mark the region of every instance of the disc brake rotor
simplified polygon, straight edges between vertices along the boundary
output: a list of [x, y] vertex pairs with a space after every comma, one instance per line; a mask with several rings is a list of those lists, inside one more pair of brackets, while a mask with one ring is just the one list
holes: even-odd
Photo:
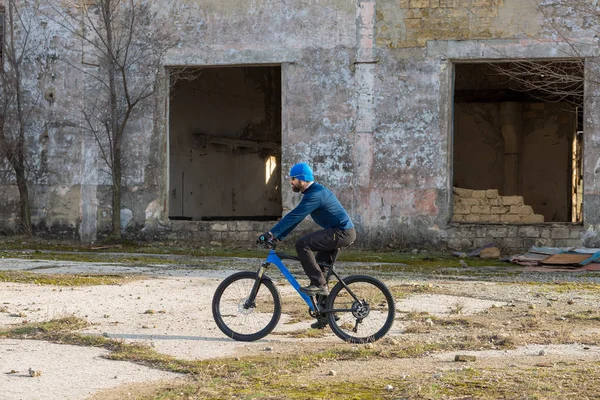
[[239, 313], [244, 315], [248, 315], [254, 312], [254, 307], [246, 307], [246, 305], [247, 299], [241, 299], [238, 303], [238, 311]]

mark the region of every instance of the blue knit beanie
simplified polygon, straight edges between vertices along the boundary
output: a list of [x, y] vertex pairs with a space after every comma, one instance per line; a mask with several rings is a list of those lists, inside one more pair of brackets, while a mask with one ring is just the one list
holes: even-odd
[[314, 181], [313, 171], [308, 164], [304, 163], [298, 163], [291, 167], [290, 174], [290, 178], [296, 178], [303, 181], [309, 182]]

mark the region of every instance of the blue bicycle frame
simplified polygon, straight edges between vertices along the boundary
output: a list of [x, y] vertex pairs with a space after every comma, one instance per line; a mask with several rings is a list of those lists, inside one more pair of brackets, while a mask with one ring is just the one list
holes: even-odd
[[[301, 286], [282, 261], [279, 255], [274, 251], [276, 250], [271, 249], [265, 261], [261, 266], [258, 272], [259, 279], [261, 278], [269, 265], [272, 264], [276, 265], [284, 276], [288, 281], [300, 295], [307, 304], [311, 311], [315, 311], [315, 307], [313, 302], [309, 296], [305, 293], [299, 290]], [[286, 258], [295, 260], [299, 260], [295, 257], [289, 256], [281, 254]]]

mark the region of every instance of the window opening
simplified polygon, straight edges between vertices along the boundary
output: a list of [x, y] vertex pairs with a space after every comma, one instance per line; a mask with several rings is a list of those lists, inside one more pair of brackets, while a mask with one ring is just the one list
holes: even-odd
[[457, 222], [484, 223], [515, 223], [526, 224], [542, 222], [582, 222], [582, 151], [583, 141], [582, 122], [583, 76], [581, 60], [567, 60], [554, 63], [540, 61], [493, 63], [455, 63], [453, 181], [455, 187], [453, 220]]
[[179, 79], [171, 88], [169, 123], [170, 137], [169, 172], [169, 217], [175, 220], [275, 220], [281, 217], [281, 66], [233, 67], [208, 67], [198, 70], [192, 79]]

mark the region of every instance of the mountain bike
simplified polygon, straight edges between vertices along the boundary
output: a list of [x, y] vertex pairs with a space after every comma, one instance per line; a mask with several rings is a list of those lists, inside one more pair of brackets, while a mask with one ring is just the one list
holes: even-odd
[[275, 282], [265, 273], [271, 265], [277, 266], [283, 275], [308, 305], [310, 316], [318, 319], [325, 317], [334, 334], [343, 340], [352, 343], [368, 343], [381, 339], [392, 327], [395, 316], [395, 301], [388, 287], [378, 279], [365, 275], [353, 275], [342, 278], [335, 269], [334, 264], [340, 249], [336, 250], [331, 264], [321, 262], [317, 263], [323, 268], [328, 285], [333, 276], [337, 282], [328, 296], [310, 296], [300, 291], [300, 285], [282, 260], [292, 260], [299, 261], [298, 257], [276, 252], [276, 242], [270, 241], [264, 245], [271, 251], [256, 272], [250, 271], [237, 272], [223, 280], [216, 290], [212, 302], [213, 317], [218, 327], [226, 336], [239, 341], [253, 341], [261, 339], [271, 333], [278, 323], [282, 313], [281, 296]]

